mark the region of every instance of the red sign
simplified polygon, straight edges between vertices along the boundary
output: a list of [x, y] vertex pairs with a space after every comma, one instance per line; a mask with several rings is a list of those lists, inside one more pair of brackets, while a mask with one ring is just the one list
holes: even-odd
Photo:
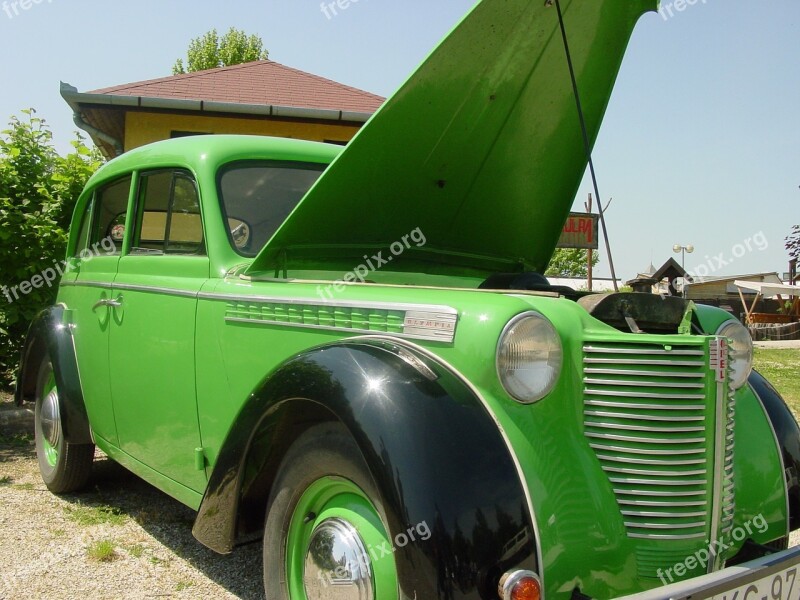
[[571, 213], [567, 220], [557, 247], [562, 248], [598, 249], [598, 215], [583, 213]]

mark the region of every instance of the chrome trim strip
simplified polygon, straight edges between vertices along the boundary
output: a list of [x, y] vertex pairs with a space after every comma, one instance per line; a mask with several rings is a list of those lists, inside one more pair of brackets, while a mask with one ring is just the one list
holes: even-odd
[[615, 451], [635, 454], [654, 455], [665, 455], [669, 456], [676, 455], [705, 455], [706, 451], [706, 448], [696, 449], [674, 450], [657, 450], [649, 449], [629, 448], [621, 446], [611, 446], [600, 444], [590, 444], [590, 447], [596, 450], [611, 451]]
[[[619, 500], [620, 505], [621, 504], [633, 506], [656, 507], [666, 507], [671, 508], [677, 506], [689, 507], [698, 506], [705, 506], [709, 503], [705, 500], [701, 501], [685, 502], [678, 504], [672, 502], [660, 501], [623, 500]], [[703, 515], [706, 515], [704, 511]]]
[[707, 469], [701, 469], [690, 471], [664, 471], [641, 469], [627, 468], [604, 466], [602, 470], [609, 472], [633, 475], [635, 476], [646, 475], [670, 477], [675, 477], [699, 475], [707, 475]]
[[700, 522], [680, 524], [669, 523], [665, 524], [653, 523], [641, 523], [641, 524], [629, 522], [625, 522], [626, 527], [642, 529], [648, 528], [661, 529], [688, 529], [702, 527], [705, 529], [706, 524], [705, 520]]
[[631, 458], [627, 457], [611, 456], [597, 454], [598, 459], [611, 462], [618, 462], [626, 464], [657, 465], [667, 466], [684, 465], [706, 464], [706, 459], [698, 459], [682, 461], [667, 460], [645, 459]]
[[673, 405], [645, 404], [616, 402], [604, 400], [588, 400], [584, 403], [589, 406], [610, 407], [615, 407], [628, 409], [633, 408], [649, 410], [667, 410], [671, 411], [680, 410], [684, 410], [691, 411], [704, 410], [706, 406], [700, 405]]
[[684, 395], [670, 394], [663, 394], [644, 392], [635, 392], [585, 389], [585, 395], [594, 395], [618, 397], [624, 397], [648, 399], [681, 400], [705, 400], [705, 395], [697, 394], [688, 394]]
[[371, 309], [382, 310], [413, 311], [431, 312], [458, 316], [458, 310], [452, 307], [444, 305], [434, 305], [403, 303], [348, 301], [334, 300], [327, 301], [320, 299], [313, 298], [251, 295], [225, 294], [213, 292], [199, 292], [198, 297], [204, 300], [214, 300], [234, 302], [259, 303], [270, 303], [314, 306]]
[[[344, 333], [365, 334], [374, 334], [375, 330], [368, 330], [333, 326], [319, 325], [272, 320], [260, 319], [249, 319], [233, 317], [224, 317], [225, 322], [234, 323], [241, 323], [259, 326], [274, 326], [333, 331]], [[433, 334], [429, 335], [398, 333], [387, 333], [386, 335], [403, 339], [412, 339], [430, 341], [437, 341], [452, 342], [454, 338]]]
[[115, 281], [112, 288], [116, 289], [149, 293], [158, 293], [171, 296], [183, 297], [197, 299], [199, 294], [199, 291], [180, 290], [180, 289], [155, 286], [150, 286], [122, 283], [118, 283]]
[[633, 360], [618, 358], [584, 358], [584, 364], [616, 364], [631, 365], [654, 366], [669, 366], [692, 367], [702, 368], [706, 365], [698, 361], [680, 361], [658, 360]]
[[707, 479], [687, 480], [663, 480], [645, 479], [608, 477], [613, 484], [635, 485], [668, 486], [684, 486], [707, 485]]
[[684, 372], [652, 371], [622, 370], [594, 368], [585, 368], [583, 373], [596, 374], [623, 375], [628, 375], [654, 377], [665, 377], [686, 378], [705, 379], [704, 373]]
[[[775, 443], [777, 453], [779, 457], [781, 466], [781, 471], [783, 475], [784, 495], [786, 502], [786, 523], [787, 524], [786, 533], [787, 537], [791, 534], [790, 525], [790, 506], [788, 494], [788, 488], [786, 480], [786, 471], [785, 462], [776, 431], [768, 414], [762, 399], [753, 387], [748, 382], [747, 386], [758, 401], [761, 407], [766, 420], [769, 425], [773, 435], [773, 439]], [[733, 484], [731, 488], [735, 487]]]
[[[640, 355], [644, 354], [676, 356], [705, 356], [704, 350], [661, 350], [647, 346], [643, 346], [639, 348], [609, 348], [593, 346], [584, 346], [584, 352], [588, 353], [607, 354], [633, 354]], [[614, 344], [619, 343], [613, 340], [606, 343]]]
[[103, 282], [75, 280], [77, 281], [61, 282], [63, 286], [83, 287], [132, 291], [151, 293], [158, 293], [166, 295], [191, 298], [197, 298], [199, 294], [198, 292], [165, 287], [141, 285], [112, 282], [103, 283]]
[[70, 281], [64, 281], [60, 282], [60, 286], [65, 287], [85, 287], [106, 289], [110, 289], [113, 285], [112, 281], [107, 282], [85, 281], [74, 280]]
[[585, 435], [589, 437], [600, 439], [607, 439], [619, 441], [626, 441], [640, 443], [684, 444], [705, 443], [705, 438], [668, 439], [639, 437], [621, 436], [606, 434], [586, 432]]
[[651, 421], [664, 422], [705, 422], [705, 416], [663, 416], [641, 415], [621, 412], [617, 413], [606, 411], [588, 410], [583, 412], [585, 416], [614, 418], [623, 419]]
[[614, 380], [590, 378], [584, 378], [584, 383], [588, 385], [597, 385], [618, 386], [656, 388], [698, 389], [705, 389], [705, 382], [695, 383], [681, 383], [654, 381], [630, 380]]
[[650, 534], [639, 534], [629, 533], [628, 538], [645, 539], [674, 540], [683, 540], [703, 538], [706, 537], [705, 533], [681, 535], [672, 535]]
[[[716, 381], [715, 408], [714, 462], [711, 520], [709, 539], [716, 540], [720, 538], [721, 532], [721, 511], [723, 487], [723, 475], [722, 471], [725, 454], [726, 437], [725, 402], [725, 381]], [[719, 368], [713, 366], [714, 356], [719, 354], [723, 349], [727, 352], [727, 340], [719, 337], [711, 341], [709, 350], [710, 362], [709, 367], [713, 373]], [[721, 568], [721, 557], [715, 553], [712, 560], [708, 561], [707, 572], [711, 573]], [[727, 356], [724, 364], [727, 365]]]
[[706, 427], [677, 427], [673, 428], [665, 427], [653, 427], [633, 425], [606, 423], [602, 422], [585, 421], [586, 427], [592, 427], [602, 429], [620, 430], [636, 432], [665, 433], [693, 433], [706, 431]]
[[[633, 496], [658, 497], [663, 497], [664, 493], [663, 491], [649, 490], [635, 490], [637, 491], [618, 489], [614, 489], [614, 493], [617, 494]], [[670, 496], [688, 497], [695, 496], [706, 496], [706, 491], [685, 491], [683, 492], [669, 492]]]
[[705, 511], [684, 513], [680, 512], [664, 512], [632, 511], [622, 511], [623, 516], [636, 517], [653, 517], [658, 518], [662, 517], [667, 518], [696, 517], [705, 517], [707, 513]]
[[462, 382], [482, 403], [485, 409], [495, 423], [507, 447], [514, 464], [525, 495], [531, 521], [533, 525], [536, 543], [537, 563], [539, 567], [540, 581], [542, 585], [542, 599], [545, 599], [545, 572], [541, 543], [542, 539], [535, 512], [531, 494], [521, 463], [505, 430], [483, 395], [470, 380], [447, 361], [431, 351], [412, 342], [397, 339], [392, 336], [370, 335], [348, 339], [347, 341], [369, 340], [388, 341], [411, 347], [448, 370]]

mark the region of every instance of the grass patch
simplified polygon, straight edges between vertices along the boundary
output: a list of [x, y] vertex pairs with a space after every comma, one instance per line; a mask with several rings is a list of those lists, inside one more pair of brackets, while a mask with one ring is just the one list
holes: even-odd
[[134, 544], [128, 546], [125, 548], [131, 557], [139, 559], [143, 556], [145, 548], [142, 544]]
[[800, 415], [800, 349], [770, 349], [756, 348], [754, 367], [780, 392], [784, 399], [796, 415]]
[[118, 558], [114, 544], [108, 540], [102, 540], [92, 543], [87, 549], [87, 556], [92, 560], [99, 562], [110, 562]]
[[28, 491], [32, 491], [35, 489], [35, 485], [31, 483], [25, 483], [21, 484], [18, 484], [12, 485], [12, 488], [17, 490]]
[[89, 506], [80, 505], [73, 507], [66, 507], [64, 510], [68, 519], [80, 525], [85, 527], [104, 524], [121, 525], [125, 523], [128, 517], [119, 509], [104, 505], [98, 506]]
[[10, 476], [4, 476], [0, 477], [0, 486], [5, 486], [9, 485], [13, 482], [13, 478]]
[[176, 588], [175, 588], [177, 592], [180, 592], [185, 590], [189, 588], [193, 585], [193, 582], [184, 580], [182, 580], [177, 583]]

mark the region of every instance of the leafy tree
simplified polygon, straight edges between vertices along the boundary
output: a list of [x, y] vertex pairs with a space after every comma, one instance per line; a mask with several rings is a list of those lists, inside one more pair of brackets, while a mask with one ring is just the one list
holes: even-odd
[[248, 35], [242, 30], [238, 30], [232, 27], [227, 33], [220, 38], [215, 28], [201, 36], [192, 40], [189, 45], [186, 66], [182, 59], [178, 59], [173, 67], [173, 75], [195, 72], [226, 66], [236, 65], [254, 61], [268, 59], [269, 53], [264, 48], [263, 40], [255, 35]]
[[792, 232], [786, 239], [786, 249], [788, 250], [790, 258], [800, 260], [800, 225], [796, 225], [792, 228]]
[[[588, 268], [587, 251], [580, 249], [564, 249], [557, 249], [551, 260], [546, 272], [546, 276], [583, 278], [588, 276]], [[593, 252], [592, 265], [595, 266], [599, 263], [600, 259], [598, 252]]]
[[70, 219], [79, 194], [88, 179], [102, 162], [99, 151], [86, 148], [80, 135], [72, 143], [73, 151], [66, 156], [59, 156], [53, 146], [52, 133], [44, 121], [32, 109], [23, 111], [24, 118], [12, 117], [8, 129], [0, 132], [0, 389], [10, 385], [28, 326], [39, 311], [53, 302], [57, 289], [57, 281], [46, 285], [38, 278], [39, 286], [31, 286], [26, 295], [19, 287], [20, 283], [34, 281], [34, 277], [61, 264], [65, 254]]

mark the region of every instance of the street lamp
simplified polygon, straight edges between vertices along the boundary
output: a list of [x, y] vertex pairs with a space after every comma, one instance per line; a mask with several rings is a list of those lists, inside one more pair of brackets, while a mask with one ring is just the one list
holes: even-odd
[[688, 253], [690, 254], [694, 252], [695, 249], [693, 245], [690, 244], [686, 246], [676, 244], [673, 246], [673, 250], [676, 254], [681, 252], [682, 256], [682, 267], [685, 272], [685, 254]]
[[682, 255], [682, 261], [681, 265], [684, 272], [682, 291], [682, 295], [685, 299], [686, 295], [686, 290], [685, 261], [685, 254], [687, 253], [691, 254], [695, 250], [694, 246], [690, 244], [685, 246], [683, 245], [677, 244], [673, 246], [673, 250], [676, 254], [679, 253]]

